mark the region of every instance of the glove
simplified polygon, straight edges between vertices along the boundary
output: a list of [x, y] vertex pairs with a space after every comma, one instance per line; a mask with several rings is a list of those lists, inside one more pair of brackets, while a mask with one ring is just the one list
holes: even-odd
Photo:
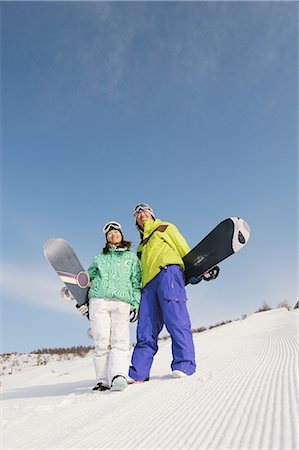
[[81, 315], [86, 316], [88, 316], [89, 310], [89, 308], [88, 303], [86, 303], [81, 305], [77, 304], [76, 307], [79, 311]]
[[189, 283], [193, 285], [197, 284], [202, 280], [202, 276], [197, 277], [193, 276], [188, 280]]
[[74, 298], [71, 293], [67, 287], [63, 287], [60, 292], [61, 297], [65, 300], [71, 301], [75, 299]]
[[130, 313], [130, 323], [132, 323], [136, 321], [137, 321], [139, 313], [139, 310], [136, 308], [135, 308], [131, 310]]

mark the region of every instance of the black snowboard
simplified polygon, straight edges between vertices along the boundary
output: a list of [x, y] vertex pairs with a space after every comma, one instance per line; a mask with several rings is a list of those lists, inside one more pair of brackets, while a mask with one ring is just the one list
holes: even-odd
[[250, 229], [248, 224], [242, 218], [232, 217], [223, 221], [218, 225], [198, 244], [183, 258], [185, 266], [185, 272], [186, 284], [188, 284], [191, 277], [199, 277], [217, 265], [225, 259], [243, 248], [248, 241], [250, 234]]
[[88, 274], [84, 269], [81, 264], [73, 249], [68, 242], [60, 238], [54, 238], [47, 241], [44, 246], [44, 253], [47, 259], [53, 268], [64, 283], [80, 306], [88, 301], [88, 292], [90, 280]]

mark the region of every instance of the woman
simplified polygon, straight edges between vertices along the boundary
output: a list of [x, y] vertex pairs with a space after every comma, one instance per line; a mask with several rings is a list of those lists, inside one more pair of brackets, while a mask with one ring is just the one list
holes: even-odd
[[91, 328], [91, 332], [95, 345], [93, 357], [97, 381], [97, 385], [92, 390], [108, 390], [121, 391], [127, 386], [127, 380], [129, 364], [129, 324], [130, 310], [135, 311], [139, 309], [141, 286], [141, 270], [139, 260], [131, 248], [131, 242], [125, 241], [121, 226], [118, 222], [112, 221], [104, 225], [103, 232], [106, 238], [106, 244], [102, 252], [97, 255], [88, 270], [91, 281], [89, 292], [89, 316]]

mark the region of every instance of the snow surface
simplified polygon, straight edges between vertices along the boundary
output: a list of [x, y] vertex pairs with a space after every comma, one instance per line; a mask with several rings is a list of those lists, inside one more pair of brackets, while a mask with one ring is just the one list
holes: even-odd
[[151, 379], [148, 383], [131, 385], [124, 392], [94, 392], [90, 390], [95, 385], [93, 365], [91, 355], [69, 361], [48, 361], [46, 365], [42, 365], [3, 377], [2, 433], [3, 437], [2, 449], [160, 449], [247, 450], [251, 449], [270, 450], [294, 450], [298, 448], [298, 421], [297, 398], [298, 363], [297, 352], [298, 311], [279, 309], [251, 315], [245, 320], [234, 322], [194, 335], [198, 367], [195, 375], [182, 379], [174, 379], [170, 376], [171, 348], [170, 340], [162, 341], [152, 369]]

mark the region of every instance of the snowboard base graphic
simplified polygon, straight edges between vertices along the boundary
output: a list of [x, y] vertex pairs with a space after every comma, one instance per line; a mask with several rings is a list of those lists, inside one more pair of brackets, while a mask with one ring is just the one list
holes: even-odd
[[219, 224], [198, 244], [183, 258], [185, 266], [185, 272], [186, 286], [192, 277], [199, 277], [211, 270], [222, 261], [243, 248], [249, 240], [250, 230], [248, 223], [241, 218], [236, 217], [232, 217], [223, 221]]
[[60, 238], [54, 238], [47, 241], [44, 246], [44, 252], [45, 256], [53, 268], [70, 292], [76, 301], [80, 306], [88, 301], [88, 292], [90, 280], [88, 274], [84, 269], [81, 264], [73, 249], [68, 242]]

